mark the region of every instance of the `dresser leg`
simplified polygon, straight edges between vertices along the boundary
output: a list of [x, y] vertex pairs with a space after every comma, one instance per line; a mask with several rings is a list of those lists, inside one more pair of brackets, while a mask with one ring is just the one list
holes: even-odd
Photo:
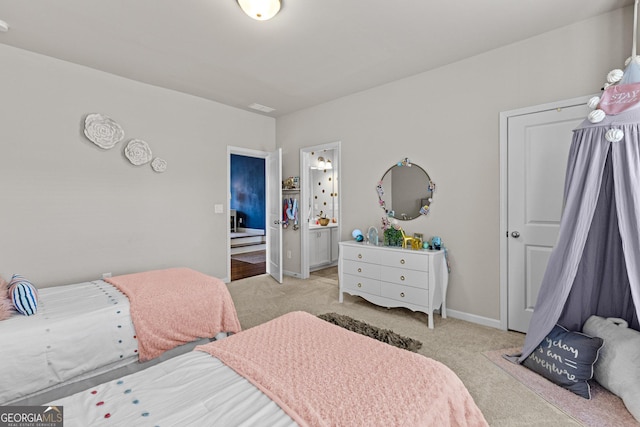
[[433, 311], [431, 311], [428, 315], [428, 328], [430, 329], [434, 329]]

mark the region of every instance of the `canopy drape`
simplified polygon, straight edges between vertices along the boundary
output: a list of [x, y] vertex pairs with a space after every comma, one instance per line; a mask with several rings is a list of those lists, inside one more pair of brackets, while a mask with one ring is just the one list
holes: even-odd
[[[566, 172], [564, 194], [564, 205], [557, 244], [551, 254], [542, 282], [519, 362], [525, 360], [557, 323], [570, 330], [581, 331], [584, 323], [590, 315], [624, 318], [636, 331], [640, 329], [640, 110], [634, 109], [615, 116], [608, 116], [597, 125], [586, 121], [574, 131]], [[604, 134], [612, 128], [624, 131], [623, 140], [609, 143]]]

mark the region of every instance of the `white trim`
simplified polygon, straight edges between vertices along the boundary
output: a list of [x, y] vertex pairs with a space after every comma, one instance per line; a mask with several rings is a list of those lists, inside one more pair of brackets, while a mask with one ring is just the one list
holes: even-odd
[[454, 310], [452, 310], [447, 307], [447, 317], [449, 317], [461, 320], [467, 321], [471, 323], [477, 324], [494, 328], [498, 329], [502, 329], [500, 320], [488, 318]]
[[302, 278], [302, 276], [300, 273], [288, 271], [289, 270], [283, 270], [283, 275], [288, 276], [294, 277], [297, 278]]
[[572, 107], [586, 104], [593, 95], [589, 95], [570, 99], [512, 110], [500, 112], [500, 232], [500, 262], [499, 273], [500, 287], [500, 312], [499, 329], [508, 330], [508, 248], [507, 243], [508, 221], [508, 184], [507, 180], [508, 174], [508, 122], [509, 118], [533, 113]]

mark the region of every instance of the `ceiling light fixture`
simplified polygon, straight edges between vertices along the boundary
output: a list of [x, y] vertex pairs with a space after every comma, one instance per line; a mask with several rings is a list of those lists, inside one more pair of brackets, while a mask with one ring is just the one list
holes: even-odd
[[272, 18], [280, 11], [281, 5], [281, 0], [237, 0], [238, 4], [247, 15], [254, 19], [263, 21], [264, 20], [268, 20]]
[[332, 169], [332, 164], [330, 159], [325, 159], [324, 157], [320, 156], [317, 160], [317, 169], [322, 169], [327, 170]]
[[7, 32], [9, 28], [8, 24], [4, 21], [0, 20], [0, 32]]

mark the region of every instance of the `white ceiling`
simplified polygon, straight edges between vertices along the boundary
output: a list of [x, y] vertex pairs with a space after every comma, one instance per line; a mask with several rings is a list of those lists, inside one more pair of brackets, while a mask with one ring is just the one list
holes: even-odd
[[244, 15], [235, 0], [0, 0], [0, 19], [8, 23], [10, 30], [0, 34], [0, 42], [154, 85], [187, 93], [244, 109], [254, 102], [277, 109], [268, 115], [275, 117], [422, 72], [631, 4], [632, 0], [284, 0], [281, 12], [271, 21], [256, 21]]

